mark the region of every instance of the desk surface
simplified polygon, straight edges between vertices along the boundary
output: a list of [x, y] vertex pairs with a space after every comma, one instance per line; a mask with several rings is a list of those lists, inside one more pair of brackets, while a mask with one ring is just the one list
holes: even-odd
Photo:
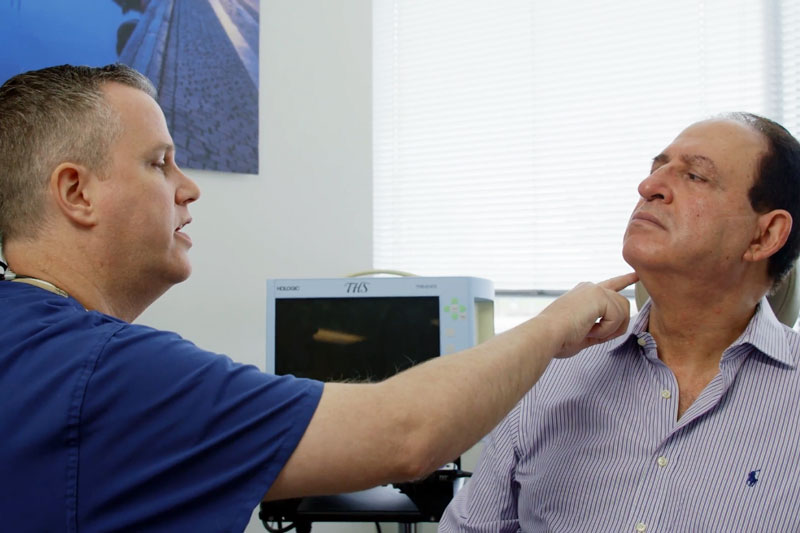
[[427, 521], [427, 517], [423, 515], [409, 497], [393, 487], [387, 486], [380, 486], [368, 490], [351, 493], [303, 498], [297, 509], [297, 517], [313, 522], [338, 521], [363, 521], [420, 522]]
[[[307, 497], [297, 500], [287, 500], [262, 503], [260, 515], [263, 521], [318, 522], [396, 522], [403, 523], [434, 522], [438, 521], [446, 503], [435, 506], [425, 512], [419, 508], [409, 496], [392, 486], [381, 486], [357, 492], [333, 495]], [[460, 478], [451, 481], [451, 491], [447, 501], [462, 487], [466, 479]]]

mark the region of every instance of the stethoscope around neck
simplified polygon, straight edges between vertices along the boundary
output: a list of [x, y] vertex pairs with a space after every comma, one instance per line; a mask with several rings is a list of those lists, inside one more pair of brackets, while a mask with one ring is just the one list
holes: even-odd
[[67, 292], [51, 283], [47, 281], [27, 276], [20, 276], [9, 269], [7, 263], [6, 263], [0, 259], [0, 269], [3, 269], [0, 273], [0, 281], [14, 281], [29, 284], [65, 297], [69, 296]]

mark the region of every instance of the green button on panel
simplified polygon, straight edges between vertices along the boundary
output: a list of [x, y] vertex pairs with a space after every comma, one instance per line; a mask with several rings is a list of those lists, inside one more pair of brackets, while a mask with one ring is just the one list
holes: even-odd
[[458, 320], [459, 318], [466, 319], [466, 306], [459, 304], [458, 298], [452, 298], [449, 305], [444, 306], [445, 313], [449, 313], [453, 320]]

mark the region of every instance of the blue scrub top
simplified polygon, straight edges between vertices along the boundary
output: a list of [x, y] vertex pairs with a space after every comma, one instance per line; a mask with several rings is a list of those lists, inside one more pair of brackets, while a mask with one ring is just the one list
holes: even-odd
[[320, 382], [265, 374], [254, 367], [238, 364], [226, 357], [202, 350], [176, 334], [127, 323], [95, 311], [87, 311], [76, 301], [27, 284], [0, 281], [0, 528], [4, 531], [62, 531], [75, 532], [146, 531], [239, 532], [245, 529], [252, 511], [274, 481], [301, 438], [317, 406], [323, 387]]

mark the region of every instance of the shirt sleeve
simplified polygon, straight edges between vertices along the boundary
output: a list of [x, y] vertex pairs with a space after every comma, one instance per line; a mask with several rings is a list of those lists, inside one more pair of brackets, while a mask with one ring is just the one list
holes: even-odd
[[475, 472], [470, 480], [453, 499], [443, 515], [438, 531], [442, 533], [510, 533], [519, 531], [517, 504], [519, 490], [515, 474], [518, 456], [516, 443], [518, 439], [519, 404], [487, 438]]
[[252, 366], [239, 364], [226, 357], [201, 350], [175, 334], [129, 324], [115, 332], [101, 350], [83, 396], [80, 417], [78, 484], [78, 516], [82, 531], [243, 531], [253, 510], [271, 486], [301, 438], [319, 402], [323, 386], [320, 382], [266, 374]]

